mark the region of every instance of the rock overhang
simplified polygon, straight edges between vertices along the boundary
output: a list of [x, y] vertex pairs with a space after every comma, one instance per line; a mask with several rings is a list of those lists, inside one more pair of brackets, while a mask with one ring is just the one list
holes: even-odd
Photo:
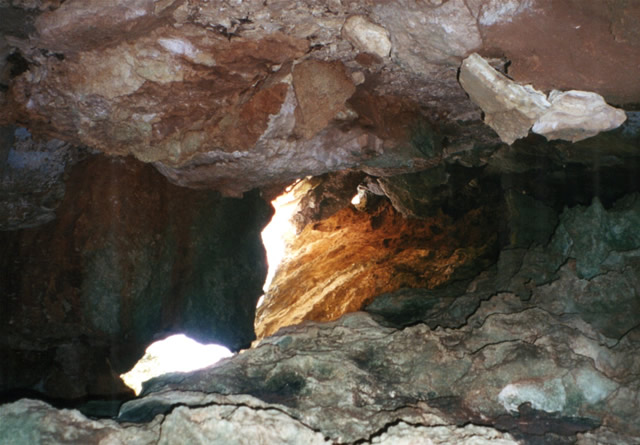
[[[622, 106], [640, 101], [639, 93], [629, 90], [630, 82], [608, 81], [597, 55], [597, 46], [581, 54], [577, 64], [568, 60], [544, 59], [536, 67], [518, 57], [529, 46], [535, 55], [541, 51], [527, 33], [544, 25], [556, 33], [589, 32], [600, 38], [602, 49], [622, 67], [630, 66], [637, 48], [633, 34], [621, 16], [637, 12], [621, 2], [610, 9], [590, 3], [589, 8], [576, 13], [546, 0], [499, 1], [395, 2], [391, 3], [335, 2], [322, 7], [312, 1], [298, 1], [295, 8], [283, 8], [257, 2], [226, 2], [218, 7], [208, 2], [140, 0], [134, 4], [66, 1], [62, 4], [35, 2], [44, 12], [37, 17], [31, 38], [10, 38], [9, 48], [29, 61], [30, 70], [11, 80], [11, 87], [4, 93], [3, 122], [24, 122], [36, 134], [53, 135], [69, 142], [91, 146], [112, 154], [132, 154], [144, 162], [154, 162], [169, 179], [181, 185], [218, 188], [231, 196], [276, 182], [364, 165], [373, 158], [382, 158], [381, 164], [411, 170], [422, 169], [424, 156], [401, 148], [412, 144], [409, 128], [429, 125], [444, 135], [451, 152], [467, 151], [470, 138], [486, 147], [500, 143], [498, 137], [479, 123], [480, 113], [457, 82], [456, 72], [465, 57], [475, 51], [495, 58], [491, 62], [503, 69], [508, 63], [510, 76], [546, 90], [580, 88], [603, 93], [607, 100]], [[412, 117], [394, 122], [369, 107], [384, 107], [392, 101], [406, 103]], [[576, 73], [573, 86], [566, 81], [551, 83], [545, 75], [564, 66], [565, 71]], [[540, 54], [570, 52], [572, 36]], [[359, 140], [373, 135], [382, 139], [373, 151]], [[609, 70], [613, 80], [630, 70]], [[372, 98], [363, 107], [362, 97]], [[334, 148], [317, 152], [319, 146]], [[264, 171], [257, 166], [274, 165]]]

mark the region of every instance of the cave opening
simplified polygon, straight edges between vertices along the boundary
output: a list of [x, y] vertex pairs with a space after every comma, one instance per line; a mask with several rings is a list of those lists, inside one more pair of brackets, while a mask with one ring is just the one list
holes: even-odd
[[144, 356], [138, 361], [132, 369], [125, 373], [120, 375], [125, 384], [135, 391], [136, 395], [140, 394], [144, 382], [165, 374], [179, 372], [184, 373], [201, 369], [215, 364], [225, 358], [232, 357], [233, 353], [226, 347], [216, 344], [202, 344], [183, 334], [176, 334], [154, 342], [146, 348]]

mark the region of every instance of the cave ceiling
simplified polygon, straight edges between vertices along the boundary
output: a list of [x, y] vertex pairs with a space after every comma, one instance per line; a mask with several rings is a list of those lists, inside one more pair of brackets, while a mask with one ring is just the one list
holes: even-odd
[[169, 0], [2, 1], [3, 22], [1, 49], [3, 57], [0, 123], [24, 126], [39, 137], [54, 138], [114, 155], [131, 155], [154, 166], [171, 181], [182, 186], [216, 189], [233, 197], [251, 189], [354, 167], [379, 176], [422, 170], [443, 161], [488, 165], [502, 140], [482, 121], [483, 111], [471, 101], [457, 79], [462, 59], [475, 52], [515, 81], [544, 91], [577, 89], [598, 93], [610, 104], [633, 111], [640, 100], [640, 84], [637, 80], [640, 46], [637, 32], [640, 13], [634, 1], [476, 0], [420, 1], [223, 1]]

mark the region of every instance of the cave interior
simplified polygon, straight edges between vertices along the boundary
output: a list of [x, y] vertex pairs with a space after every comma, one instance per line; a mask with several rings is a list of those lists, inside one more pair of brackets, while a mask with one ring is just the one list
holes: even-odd
[[[0, 0], [0, 444], [196, 443], [312, 444], [640, 444], [640, 3], [629, 0]], [[138, 396], [123, 380], [152, 343], [176, 334], [227, 347], [235, 354], [199, 371], [167, 373], [145, 382]], [[274, 260], [261, 235], [271, 221], [279, 221], [281, 256]]]

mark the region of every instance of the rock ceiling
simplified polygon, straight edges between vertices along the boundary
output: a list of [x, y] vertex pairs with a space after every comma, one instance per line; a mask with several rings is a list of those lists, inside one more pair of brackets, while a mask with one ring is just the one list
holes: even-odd
[[[4, 0], [2, 12], [23, 21], [23, 30], [8, 22], [2, 50], [5, 56], [0, 122], [27, 126], [32, 132], [119, 155], [130, 154], [157, 167], [170, 180], [183, 186], [215, 188], [233, 196], [256, 187], [347, 168], [372, 168], [376, 174], [424, 169], [430, 157], [464, 156], [480, 146], [496, 145], [500, 140], [481, 123], [480, 111], [467, 97], [456, 78], [463, 58], [477, 51], [518, 82], [529, 83], [540, 90], [571, 89], [593, 91], [619, 107], [640, 103], [640, 84], [636, 81], [640, 52], [637, 35], [638, 6], [628, 1], [475, 0], [421, 1], [205, 1], [101, 0], [56, 2]], [[425, 151], [422, 140], [426, 128], [433, 128], [441, 145]]]
[[[177, 438], [229, 443], [251, 431], [250, 443], [400, 443], [427, 438], [433, 443], [637, 443], [639, 402], [640, 214], [640, 4], [627, 0], [0, 0], [0, 402], [15, 401], [28, 393], [111, 420], [94, 420], [32, 400], [0, 405], [0, 442], [24, 437], [25, 443], [100, 442], [176, 443]], [[236, 350], [254, 346], [217, 367], [187, 376], [171, 376], [149, 383], [142, 398], [112, 407], [133, 396], [118, 378], [154, 339], [181, 331], [200, 339], [224, 343]], [[267, 263], [259, 235], [272, 214], [267, 202], [297, 180], [305, 187], [294, 218], [298, 234], [257, 311]], [[362, 203], [349, 205], [356, 192]]]

